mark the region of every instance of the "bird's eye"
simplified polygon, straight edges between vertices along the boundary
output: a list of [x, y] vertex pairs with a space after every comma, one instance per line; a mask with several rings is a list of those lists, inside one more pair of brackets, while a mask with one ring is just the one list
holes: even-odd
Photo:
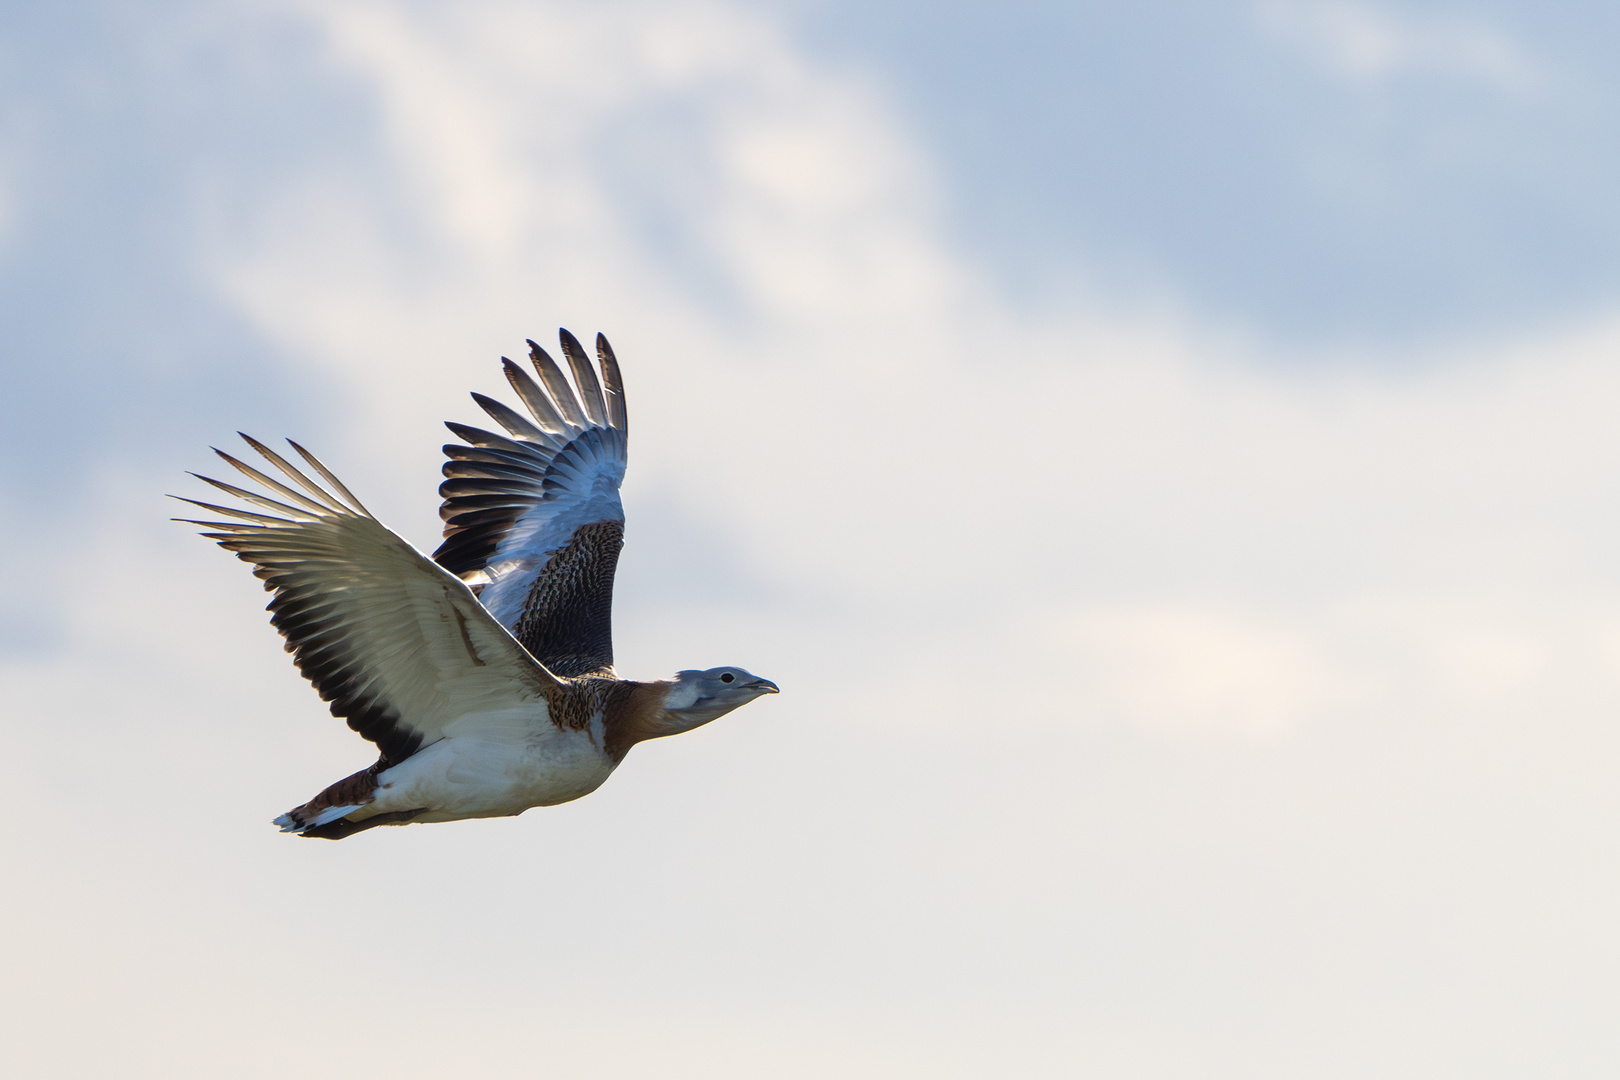
[[735, 680], [735, 676], [730, 673], [725, 673], [720, 676], [720, 680], [725, 683], [730, 683]]

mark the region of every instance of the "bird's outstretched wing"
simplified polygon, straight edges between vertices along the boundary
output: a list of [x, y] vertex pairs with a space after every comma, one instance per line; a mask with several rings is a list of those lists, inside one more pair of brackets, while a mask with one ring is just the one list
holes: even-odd
[[579, 396], [552, 358], [534, 342], [528, 342], [539, 382], [503, 357], [504, 374], [531, 416], [476, 393], [473, 398], [509, 435], [501, 435], [455, 423], [446, 424], [466, 445], [447, 445], [441, 496], [445, 538], [433, 559], [473, 588], [488, 611], [539, 660], [562, 677], [612, 668], [611, 610], [613, 579], [622, 542], [624, 516], [618, 491], [626, 468], [627, 424], [622, 380], [612, 349], [601, 334], [596, 339], [601, 377], [573, 335], [562, 329], [559, 339]]
[[282, 483], [218, 450], [220, 456], [285, 502], [200, 476], [207, 483], [271, 513], [265, 514], [184, 499], [234, 521], [188, 521], [211, 530], [203, 533], [250, 564], [273, 597], [268, 609], [300, 671], [349, 726], [377, 745], [390, 765], [449, 734], [513, 735], [513, 712], [545, 721], [547, 692], [558, 681], [485, 611], [463, 582], [440, 568], [374, 519], [335, 476], [295, 442], [292, 448], [331, 486], [329, 491], [253, 438], [242, 437], [297, 488]]

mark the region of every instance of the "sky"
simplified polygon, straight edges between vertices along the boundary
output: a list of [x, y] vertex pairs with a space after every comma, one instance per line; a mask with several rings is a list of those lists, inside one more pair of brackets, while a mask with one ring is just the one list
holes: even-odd
[[[0, 1073], [37, 1077], [282, 1077], [308, 1071], [444, 1076], [1307, 1078], [1610, 1076], [1620, 1067], [1620, 841], [1620, 571], [1620, 309], [1620, 81], [1606, 57], [1620, 16], [1593, 4], [1312, 2], [1114, 4], [266, 2], [0, 4], [0, 451], [0, 731], [0, 851]], [[279, 836], [268, 820], [371, 759], [293, 671], [247, 570], [167, 518], [235, 431], [298, 438], [407, 541], [434, 547], [442, 420], [477, 421], [467, 391], [501, 392], [498, 360], [564, 327], [611, 337], [624, 370], [633, 435], [615, 619], [619, 671], [632, 678], [731, 663], [778, 681], [784, 692], [689, 735], [640, 747], [598, 793], [514, 819], [373, 831], [335, 845]]]

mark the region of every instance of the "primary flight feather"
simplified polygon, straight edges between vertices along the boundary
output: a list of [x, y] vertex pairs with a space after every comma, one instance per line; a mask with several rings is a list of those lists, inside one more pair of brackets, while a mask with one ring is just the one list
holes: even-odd
[[282, 480], [217, 450], [219, 456], [269, 494], [198, 477], [258, 510], [185, 500], [231, 521], [190, 521], [252, 567], [273, 597], [268, 609], [298, 668], [337, 715], [380, 750], [378, 760], [274, 820], [284, 831], [336, 840], [373, 826], [505, 816], [582, 797], [599, 787], [636, 742], [692, 730], [778, 687], [735, 666], [683, 671], [666, 681], [619, 680], [613, 669], [610, 602], [625, 520], [618, 492], [626, 466], [627, 414], [618, 364], [605, 338], [597, 335], [597, 370], [574, 336], [563, 329], [560, 346], [574, 382], [538, 344], [528, 342], [537, 380], [503, 357], [505, 374], [529, 415], [480, 394], [472, 397], [507, 435], [450, 422], [461, 443], [444, 446], [443, 543], [430, 559], [380, 524], [319, 459], [289, 440], [304, 469], [248, 436], [242, 436]]

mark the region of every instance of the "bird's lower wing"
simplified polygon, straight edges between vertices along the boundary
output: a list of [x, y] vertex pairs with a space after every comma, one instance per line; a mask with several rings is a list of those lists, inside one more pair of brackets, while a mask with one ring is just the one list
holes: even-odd
[[249, 563], [273, 597], [268, 609], [300, 671], [349, 726], [377, 745], [392, 765], [445, 735], [447, 726], [476, 729], [481, 715], [495, 728], [510, 733], [513, 709], [532, 705], [539, 720], [546, 716], [546, 693], [558, 681], [494, 620], [464, 584], [379, 523], [325, 467], [294, 442], [293, 448], [326, 482], [327, 488], [246, 435], [242, 436], [298, 489], [288, 486], [220, 451], [220, 457], [279, 497], [274, 499], [205, 477], [198, 478], [269, 513], [261, 513], [186, 500], [236, 521], [192, 521], [210, 530], [204, 534]]

